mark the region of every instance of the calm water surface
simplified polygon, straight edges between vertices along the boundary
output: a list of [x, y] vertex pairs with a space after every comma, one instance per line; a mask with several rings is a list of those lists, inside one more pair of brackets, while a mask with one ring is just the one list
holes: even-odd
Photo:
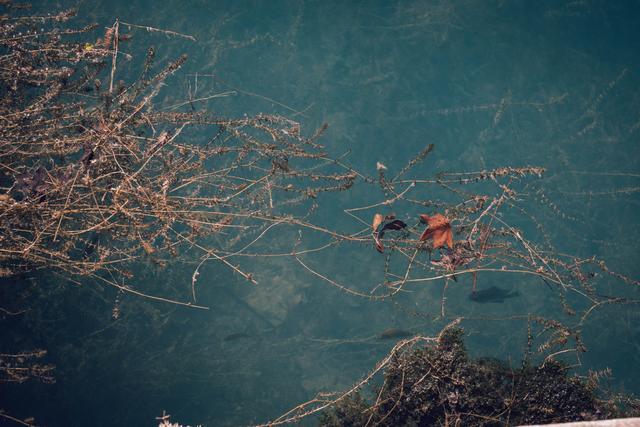
[[[475, 171], [494, 167], [535, 165], [548, 168], [544, 178], [532, 181], [528, 191], [538, 194], [530, 207], [560, 252], [604, 258], [614, 270], [640, 278], [640, 197], [640, 4], [635, 1], [287, 1], [66, 1], [34, 3], [37, 10], [78, 8], [78, 23], [112, 24], [114, 19], [193, 35], [197, 42], [138, 31], [133, 33], [140, 46], [155, 45], [161, 63], [185, 52], [191, 59], [169, 82], [162, 99], [167, 105], [183, 100], [189, 88], [194, 91], [198, 72], [198, 96], [234, 91], [233, 95], [212, 98], [200, 106], [230, 116], [263, 112], [286, 115], [299, 121], [308, 133], [325, 121], [331, 126], [322, 141], [335, 157], [349, 152], [346, 161], [365, 174], [374, 175], [377, 160], [395, 172], [428, 143], [435, 143], [436, 149], [412, 176], [428, 178], [441, 171]], [[154, 304], [124, 296], [118, 321], [110, 316], [116, 294], [90, 283], [80, 287], [62, 286], [53, 279], [39, 279], [40, 298], [23, 318], [11, 320], [5, 341], [18, 348], [48, 348], [50, 362], [57, 364], [56, 385], [26, 384], [12, 390], [1, 405], [47, 425], [151, 425], [164, 409], [180, 422], [213, 426], [264, 422], [320, 391], [343, 390], [367, 372], [390, 348], [394, 342], [367, 339], [391, 327], [427, 334], [437, 333], [444, 322], [439, 320], [441, 283], [415, 289], [392, 300], [376, 303], [347, 296], [307, 273], [295, 261], [280, 257], [251, 264], [261, 284], [253, 288], [213, 263], [201, 270], [199, 302], [212, 308], [205, 312]], [[613, 384], [621, 390], [640, 393], [640, 315], [632, 305], [600, 310], [583, 328], [587, 350], [582, 359], [584, 369], [613, 368]], [[519, 290], [516, 297], [484, 304], [469, 301], [469, 279], [455, 283], [448, 296], [448, 316], [503, 318], [515, 314], [553, 315], [559, 310], [543, 284], [514, 276], [480, 276], [479, 286]], [[520, 361], [525, 340], [525, 321], [468, 321], [464, 325], [472, 354]], [[372, 248], [355, 247], [313, 258], [314, 265], [343, 282], [368, 291], [379, 279], [384, 262]], [[341, 210], [382, 201], [384, 196], [358, 184], [352, 192], [324, 198], [320, 214], [340, 229], [355, 231], [359, 226]], [[140, 280], [188, 290], [192, 269], [177, 265], [159, 273], [148, 265], [137, 272]], [[135, 70], [144, 54], [131, 48], [137, 57], [120, 71]], [[534, 242], [543, 238], [531, 224], [524, 231]]]

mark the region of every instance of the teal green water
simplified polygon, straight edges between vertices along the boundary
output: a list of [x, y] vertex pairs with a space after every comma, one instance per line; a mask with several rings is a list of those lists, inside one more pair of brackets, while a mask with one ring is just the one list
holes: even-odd
[[[235, 91], [200, 104], [227, 116], [271, 112], [295, 118], [309, 134], [324, 121], [330, 126], [322, 141], [333, 156], [349, 153], [345, 160], [364, 174], [375, 176], [375, 163], [382, 160], [393, 174], [429, 142], [437, 148], [410, 176], [428, 178], [441, 171], [465, 172], [504, 166], [541, 166], [548, 169], [543, 179], [529, 179], [525, 192], [537, 195], [526, 209], [540, 221], [558, 251], [605, 259], [612, 269], [637, 279], [640, 275], [640, 195], [640, 3], [633, 1], [279, 1], [65, 1], [36, 3], [37, 9], [77, 7], [80, 15], [76, 21], [111, 25], [115, 19], [194, 35], [198, 42], [135, 31], [136, 43], [156, 45], [160, 60], [188, 53], [190, 62], [168, 82], [163, 101], [167, 106], [183, 100], [198, 78], [198, 96]], [[95, 284], [62, 287], [53, 279], [38, 279], [39, 300], [29, 299], [32, 310], [17, 318], [8, 318], [3, 341], [14, 348], [45, 347], [57, 368], [55, 385], [27, 384], [11, 388], [0, 404], [23, 416], [34, 415], [43, 425], [152, 425], [164, 409], [179, 422], [212, 426], [263, 423], [321, 391], [343, 390], [365, 374], [393, 346], [393, 342], [368, 339], [386, 328], [395, 327], [426, 334], [437, 333], [445, 321], [433, 319], [440, 313], [441, 283], [410, 288], [410, 292], [380, 303], [348, 296], [307, 273], [289, 257], [249, 262], [260, 283], [254, 288], [212, 262], [201, 271], [198, 302], [212, 307], [207, 313], [120, 296], [120, 319], [111, 318], [116, 294]], [[469, 278], [450, 286], [446, 316], [490, 317], [494, 320], [464, 322], [472, 354], [521, 360], [527, 322], [497, 319], [530, 313], [554, 316], [560, 309], [543, 284], [516, 276], [480, 276], [479, 285], [519, 289], [519, 296], [500, 303], [477, 304], [468, 300]], [[635, 305], [601, 309], [582, 328], [588, 352], [582, 355], [582, 370], [612, 367], [615, 388], [640, 394], [640, 316]], [[356, 246], [327, 251], [307, 261], [337, 280], [367, 292], [381, 279], [384, 260], [371, 248]], [[317, 222], [330, 221], [339, 229], [354, 232], [361, 227], [341, 210], [384, 201], [384, 194], [360, 182], [351, 192], [322, 198]], [[175, 266], [159, 273], [149, 266], [138, 277], [163, 289], [190, 289], [191, 266]], [[608, 291], [637, 298], [638, 292], [611, 281]], [[542, 242], [542, 234], [529, 223], [522, 226], [529, 239]], [[137, 69], [124, 63], [120, 72]]]

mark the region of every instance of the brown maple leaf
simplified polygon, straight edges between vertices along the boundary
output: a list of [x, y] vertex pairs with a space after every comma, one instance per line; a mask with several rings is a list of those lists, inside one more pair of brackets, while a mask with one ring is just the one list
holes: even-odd
[[432, 216], [429, 216], [425, 214], [420, 214], [421, 221], [429, 226], [427, 228], [421, 235], [420, 240], [424, 241], [431, 238], [433, 239], [433, 248], [436, 249], [445, 246], [445, 245], [452, 249], [453, 247], [453, 237], [450, 222], [446, 217], [440, 214], [436, 214]]

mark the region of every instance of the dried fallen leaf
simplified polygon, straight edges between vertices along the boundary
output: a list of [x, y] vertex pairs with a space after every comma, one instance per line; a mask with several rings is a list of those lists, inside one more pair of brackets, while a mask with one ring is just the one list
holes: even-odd
[[420, 217], [422, 222], [427, 224], [428, 228], [423, 232], [420, 238], [421, 242], [433, 238], [433, 248], [436, 249], [446, 245], [453, 250], [453, 237], [450, 222], [446, 217], [440, 214], [436, 214], [432, 216], [421, 214]]
[[380, 253], [384, 253], [384, 246], [381, 240], [386, 232], [384, 231], [393, 230], [401, 230], [407, 227], [407, 224], [400, 220], [396, 220], [394, 215], [387, 215], [386, 217], [379, 214], [374, 215], [372, 226], [373, 226], [373, 235], [375, 243], [376, 248]]
[[376, 233], [379, 226], [384, 220], [384, 216], [382, 214], [376, 213], [373, 218], [372, 225], [373, 232]]

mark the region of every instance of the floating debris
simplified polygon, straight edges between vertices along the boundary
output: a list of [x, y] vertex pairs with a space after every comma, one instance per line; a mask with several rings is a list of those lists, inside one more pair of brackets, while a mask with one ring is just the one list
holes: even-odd
[[428, 227], [422, 234], [420, 238], [421, 241], [425, 241], [431, 238], [433, 239], [433, 248], [436, 249], [446, 245], [451, 249], [453, 249], [453, 240], [452, 231], [449, 219], [439, 213], [432, 216], [429, 216], [425, 214], [420, 214], [421, 222], [428, 225]]
[[376, 233], [380, 225], [384, 220], [385, 217], [382, 215], [378, 213], [376, 213], [373, 218], [372, 225], [373, 234], [374, 233]]
[[384, 246], [381, 240], [383, 238], [385, 231], [390, 230], [401, 230], [406, 228], [407, 224], [400, 220], [395, 219], [395, 215], [388, 215], [383, 217], [381, 214], [376, 213], [373, 218], [372, 224], [373, 230], [373, 236], [375, 243], [376, 248], [380, 253], [384, 253]]

